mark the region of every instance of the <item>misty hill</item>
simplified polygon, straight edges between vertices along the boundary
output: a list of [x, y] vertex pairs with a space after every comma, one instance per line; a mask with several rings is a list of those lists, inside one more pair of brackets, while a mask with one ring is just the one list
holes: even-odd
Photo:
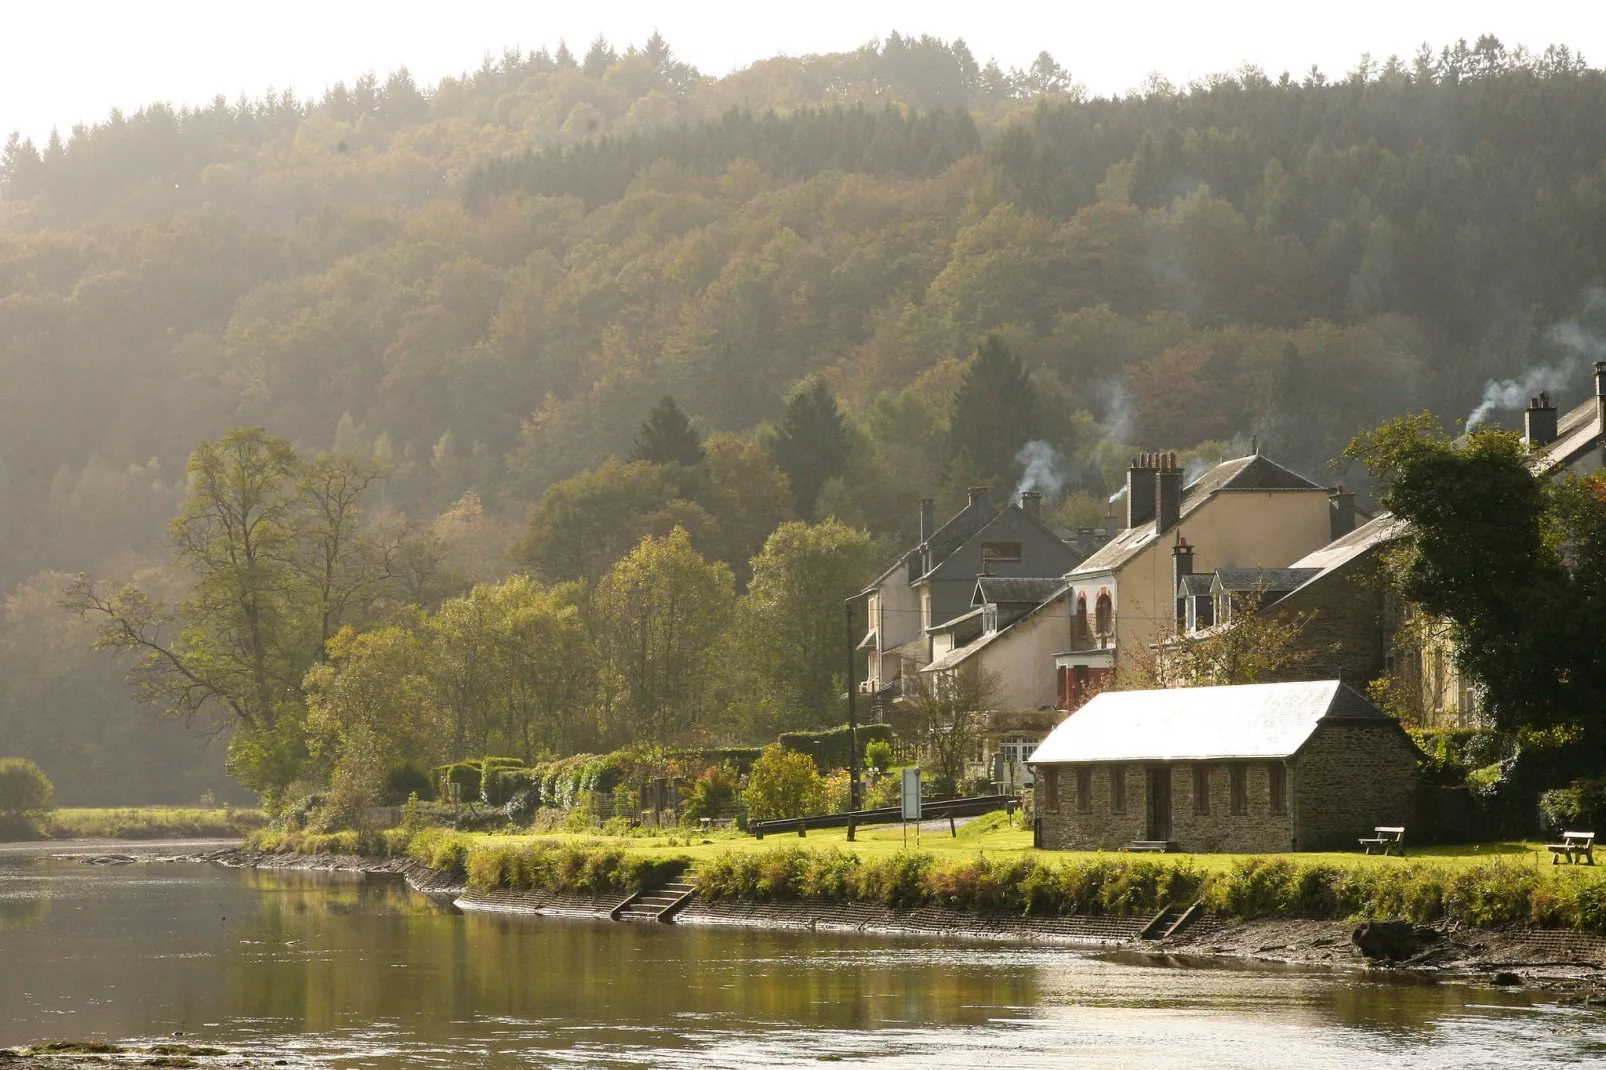
[[[1319, 476], [1354, 431], [1405, 410], [1470, 411], [1487, 381], [1545, 366], [1564, 397], [1606, 325], [1606, 77], [1563, 49], [1512, 54], [1490, 39], [1334, 77], [1273, 78], [1252, 70], [1179, 89], [1157, 82], [1123, 99], [1086, 99], [1048, 55], [1022, 73], [980, 65], [960, 43], [900, 37], [847, 54], [766, 61], [718, 80], [683, 66], [657, 37], [640, 50], [515, 55], [425, 89], [401, 71], [303, 101], [284, 95], [184, 111], [152, 106], [35, 146], [13, 137], [0, 160], [0, 584], [0, 738], [28, 729], [39, 760], [71, 766], [107, 724], [150, 715], [75, 668], [72, 640], [41, 650], [36, 625], [55, 571], [130, 575], [155, 562], [191, 445], [232, 425], [259, 423], [305, 448], [371, 453], [393, 465], [385, 508], [456, 534], [469, 575], [503, 572], [526, 513], [550, 486], [630, 451], [636, 425], [669, 393], [702, 429], [766, 438], [795, 384], [822, 376], [850, 417], [851, 458], [816, 504], [892, 543], [908, 537], [927, 487], [951, 502], [974, 479], [1012, 484], [1021, 472], [980, 469], [948, 421], [951, 398], [979, 341], [994, 333], [1024, 361], [1041, 406], [1034, 434], [1057, 450], [1058, 519], [1091, 522], [1131, 450], [1168, 448], [1210, 455], [1255, 434], [1281, 461]], [[154, 799], [155, 743], [94, 782]], [[51, 768], [65, 798], [82, 797], [88, 780]], [[221, 782], [195, 764], [172, 783]]]

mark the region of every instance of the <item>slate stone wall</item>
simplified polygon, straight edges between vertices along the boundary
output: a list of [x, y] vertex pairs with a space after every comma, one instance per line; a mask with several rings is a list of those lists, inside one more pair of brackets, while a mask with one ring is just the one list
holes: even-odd
[[[1171, 840], [1181, 851], [1247, 853], [1287, 851], [1293, 843], [1293, 816], [1287, 804], [1281, 812], [1272, 810], [1268, 763], [1244, 762], [1247, 811], [1232, 813], [1229, 763], [1208, 763], [1208, 813], [1196, 813], [1194, 762], [1162, 766], [1126, 765], [1126, 796], [1124, 812], [1117, 812], [1112, 795], [1112, 765], [1090, 764], [1089, 810], [1080, 812], [1077, 806], [1076, 765], [1058, 766], [1057, 809], [1045, 806], [1047, 790], [1040, 776], [1035, 787], [1036, 812], [1041, 821], [1043, 847], [1064, 850], [1113, 850], [1127, 847], [1134, 840], [1148, 839], [1150, 828], [1148, 777], [1154, 772], [1171, 776]], [[1285, 778], [1291, 793], [1293, 776]]]
[[1356, 850], [1359, 837], [1371, 835], [1375, 826], [1406, 826], [1408, 847], [1418, 784], [1417, 751], [1403, 731], [1391, 723], [1353, 724], [1323, 723], [1295, 759], [1291, 785], [1296, 813], [1297, 850]]

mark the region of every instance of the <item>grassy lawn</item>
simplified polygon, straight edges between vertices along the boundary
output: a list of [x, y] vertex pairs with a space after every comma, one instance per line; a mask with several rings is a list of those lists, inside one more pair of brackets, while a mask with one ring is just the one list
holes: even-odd
[[[746, 834], [729, 831], [700, 834], [694, 831], [666, 830], [660, 835], [605, 837], [595, 833], [485, 834], [485, 843], [506, 844], [532, 839], [555, 839], [580, 843], [618, 845], [630, 853], [647, 857], [683, 856], [699, 860], [732, 851], [753, 852], [794, 845], [816, 850], [833, 847], [852, 851], [864, 857], [892, 855], [905, 849], [904, 831], [896, 826], [874, 829], [858, 829], [855, 842], [848, 843], [845, 829], [815, 830], [800, 838], [794, 834], [767, 836], [763, 841]], [[917, 849], [941, 859], [973, 858], [979, 851], [995, 857], [1039, 856], [1052, 861], [1097, 858], [1096, 852], [1039, 851], [1031, 847], [1031, 832], [1018, 813], [1012, 826], [1004, 813], [993, 813], [959, 827], [957, 836], [951, 836], [945, 824], [940, 831], [921, 831]], [[1294, 856], [1303, 862], [1372, 863], [1379, 865], [1400, 865], [1423, 860], [1459, 869], [1497, 857], [1551, 868], [1549, 851], [1539, 842], [1506, 842], [1481, 844], [1408, 847], [1408, 856], [1368, 857], [1356, 852], [1301, 853]], [[1186, 862], [1205, 872], [1223, 872], [1243, 858], [1260, 856], [1233, 854], [1164, 855], [1167, 861]], [[906, 842], [909, 850], [916, 850], [916, 837], [912, 826]], [[1143, 857], [1119, 853], [1122, 858]]]
[[214, 837], [243, 837], [249, 830], [263, 826], [266, 820], [261, 811], [249, 809], [187, 807], [130, 807], [126, 808], [63, 808], [53, 811], [43, 823], [45, 833], [52, 839], [107, 838], [137, 840]]

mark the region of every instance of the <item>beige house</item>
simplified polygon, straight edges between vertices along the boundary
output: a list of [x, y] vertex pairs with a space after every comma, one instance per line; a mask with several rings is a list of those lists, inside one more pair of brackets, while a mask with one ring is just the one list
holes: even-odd
[[1059, 616], [1069, 625], [1053, 660], [1060, 706], [1074, 710], [1115, 672], [1131, 671], [1149, 647], [1175, 633], [1186, 604], [1178, 598], [1181, 575], [1227, 568], [1279, 567], [1301, 558], [1348, 531], [1355, 524], [1352, 499], [1297, 474], [1258, 454], [1222, 462], [1187, 485], [1173, 455], [1149, 453], [1132, 462], [1125, 490], [1127, 527], [1064, 577], [1065, 587], [1056, 597]]

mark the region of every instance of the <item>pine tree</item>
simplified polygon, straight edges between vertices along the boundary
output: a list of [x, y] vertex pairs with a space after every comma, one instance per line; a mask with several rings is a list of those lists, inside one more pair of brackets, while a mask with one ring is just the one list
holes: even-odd
[[704, 456], [701, 438], [691, 426], [688, 419], [671, 396], [665, 395], [639, 427], [635, 437], [635, 447], [630, 459], [634, 461], [646, 461], [656, 464], [676, 463], [689, 468], [702, 463]]
[[789, 398], [771, 450], [775, 463], [787, 476], [791, 484], [796, 514], [809, 517], [823, 484], [845, 472], [848, 452], [847, 430], [833, 394], [823, 380], [813, 379], [799, 386]]
[[999, 337], [990, 335], [978, 348], [957, 389], [951, 404], [948, 440], [950, 463], [966, 453], [979, 471], [991, 477], [1011, 476], [1016, 466], [1016, 456], [1023, 445], [1040, 436], [1041, 417], [1036, 391], [1021, 361]]

